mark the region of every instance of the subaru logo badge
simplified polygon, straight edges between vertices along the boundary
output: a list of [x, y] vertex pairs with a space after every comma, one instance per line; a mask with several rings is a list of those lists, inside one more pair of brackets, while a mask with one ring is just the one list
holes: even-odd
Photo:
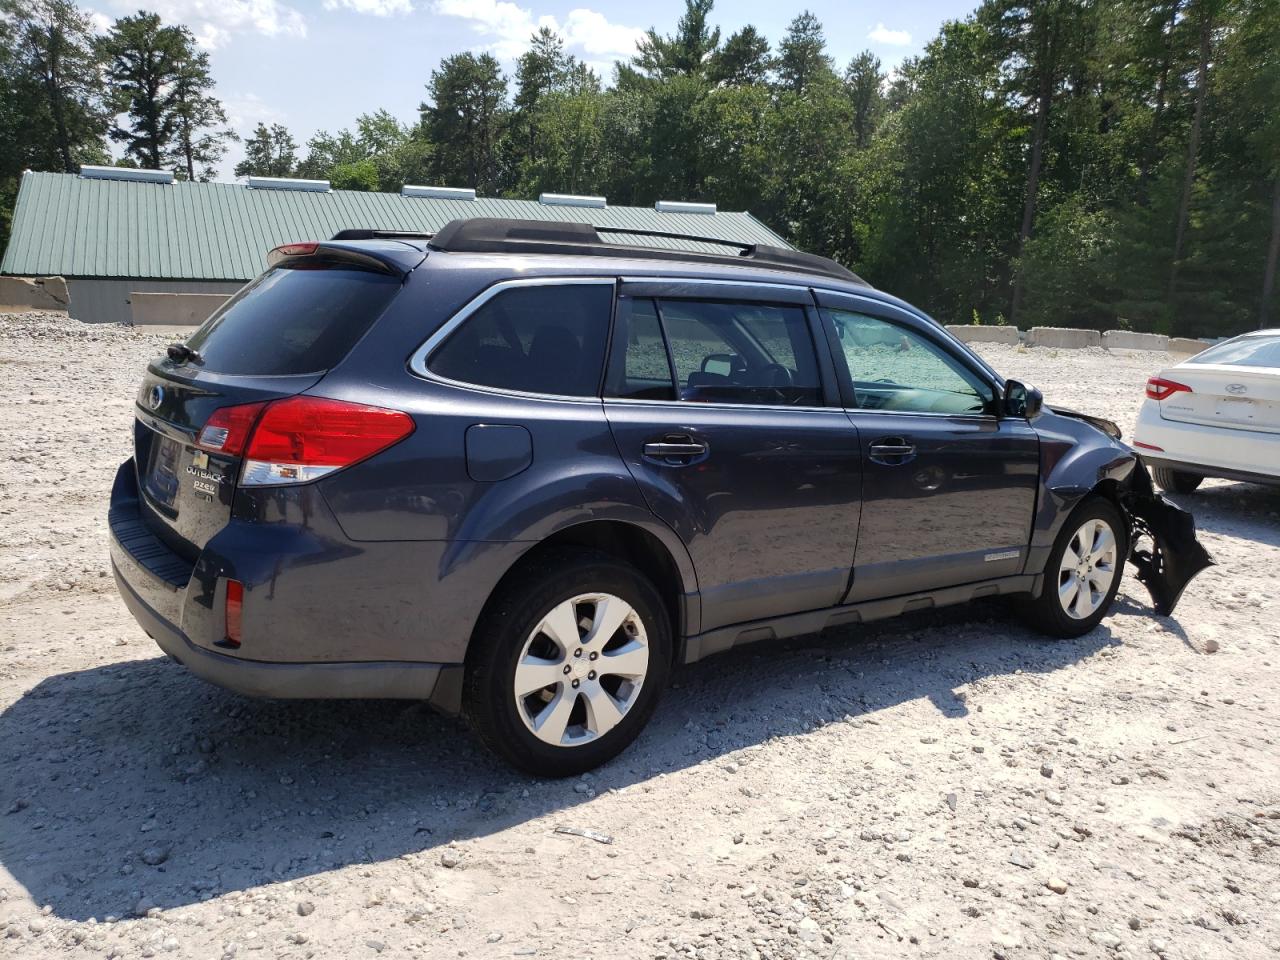
[[157, 411], [161, 407], [165, 395], [163, 387], [159, 385], [154, 385], [149, 392], [148, 397], [148, 405], [152, 411]]
[[1226, 385], [1226, 391], [1234, 395], [1238, 395], [1246, 393], [1247, 389], [1246, 385], [1237, 383], [1235, 383]]

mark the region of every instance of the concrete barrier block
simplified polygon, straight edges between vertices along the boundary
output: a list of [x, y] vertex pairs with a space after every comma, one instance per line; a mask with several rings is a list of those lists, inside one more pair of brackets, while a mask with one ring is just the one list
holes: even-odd
[[1017, 327], [1005, 326], [965, 325], [947, 325], [946, 329], [962, 342], [973, 343], [1000, 343], [1016, 345], [1020, 342]]
[[1211, 344], [1205, 341], [1197, 339], [1175, 337], [1168, 340], [1167, 350], [1172, 353], [1194, 355], [1208, 348]]
[[1099, 331], [1084, 329], [1045, 327], [1035, 327], [1030, 330], [1028, 336], [1028, 344], [1033, 346], [1071, 349], [1102, 345], [1102, 336]]
[[1102, 342], [1104, 347], [1110, 348], [1164, 351], [1168, 349], [1169, 341], [1168, 336], [1119, 330], [1109, 330], [1102, 333]]
[[0, 310], [12, 312], [21, 312], [31, 310], [68, 311], [70, 299], [65, 280], [61, 277], [39, 277], [35, 278], [13, 277], [0, 277]]
[[200, 325], [230, 297], [220, 294], [180, 293], [149, 293], [136, 292], [129, 294], [134, 325]]

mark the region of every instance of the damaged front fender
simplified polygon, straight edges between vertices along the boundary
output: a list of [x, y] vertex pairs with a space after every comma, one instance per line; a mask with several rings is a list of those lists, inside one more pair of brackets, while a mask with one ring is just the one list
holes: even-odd
[[1137, 568], [1137, 577], [1150, 592], [1157, 615], [1167, 615], [1172, 613], [1186, 587], [1195, 576], [1216, 562], [1197, 538], [1193, 516], [1155, 491], [1145, 463], [1137, 455], [1137, 463], [1121, 496], [1121, 502], [1129, 517], [1131, 528], [1129, 561]]

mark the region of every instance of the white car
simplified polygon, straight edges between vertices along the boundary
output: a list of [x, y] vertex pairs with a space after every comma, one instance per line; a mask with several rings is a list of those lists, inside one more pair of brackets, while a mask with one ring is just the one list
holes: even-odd
[[1149, 379], [1145, 389], [1147, 398], [1139, 413], [1133, 445], [1150, 467], [1157, 485], [1169, 492], [1192, 493], [1207, 476], [1280, 486], [1280, 328], [1249, 333], [1215, 345]]

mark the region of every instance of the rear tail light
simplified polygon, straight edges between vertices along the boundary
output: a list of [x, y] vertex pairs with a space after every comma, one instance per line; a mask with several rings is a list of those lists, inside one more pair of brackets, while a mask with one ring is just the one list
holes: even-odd
[[201, 430], [196, 442], [204, 450], [238, 457], [243, 451], [254, 423], [266, 403], [254, 403], [220, 408], [215, 410]]
[[243, 584], [239, 581], [228, 579], [226, 585], [225, 614], [225, 625], [226, 645], [237, 648], [241, 645], [242, 635]]
[[1159, 446], [1135, 440], [1132, 445], [1135, 447], [1160, 452], [1164, 452], [1163, 448]]
[[1180, 392], [1193, 392], [1191, 387], [1181, 383], [1159, 377], [1151, 377], [1146, 384], [1146, 396], [1151, 399], [1162, 401], [1174, 394]]
[[217, 408], [200, 432], [196, 445], [205, 450], [245, 458], [242, 485], [276, 485], [311, 481], [368, 458], [407, 437], [414, 429], [413, 418], [399, 410], [302, 395], [276, 401]]
[[276, 485], [311, 481], [368, 458], [400, 441], [413, 432], [414, 422], [406, 413], [380, 407], [307, 396], [296, 396], [268, 404], [254, 428], [245, 453], [246, 460], [242, 480], [243, 485]]

